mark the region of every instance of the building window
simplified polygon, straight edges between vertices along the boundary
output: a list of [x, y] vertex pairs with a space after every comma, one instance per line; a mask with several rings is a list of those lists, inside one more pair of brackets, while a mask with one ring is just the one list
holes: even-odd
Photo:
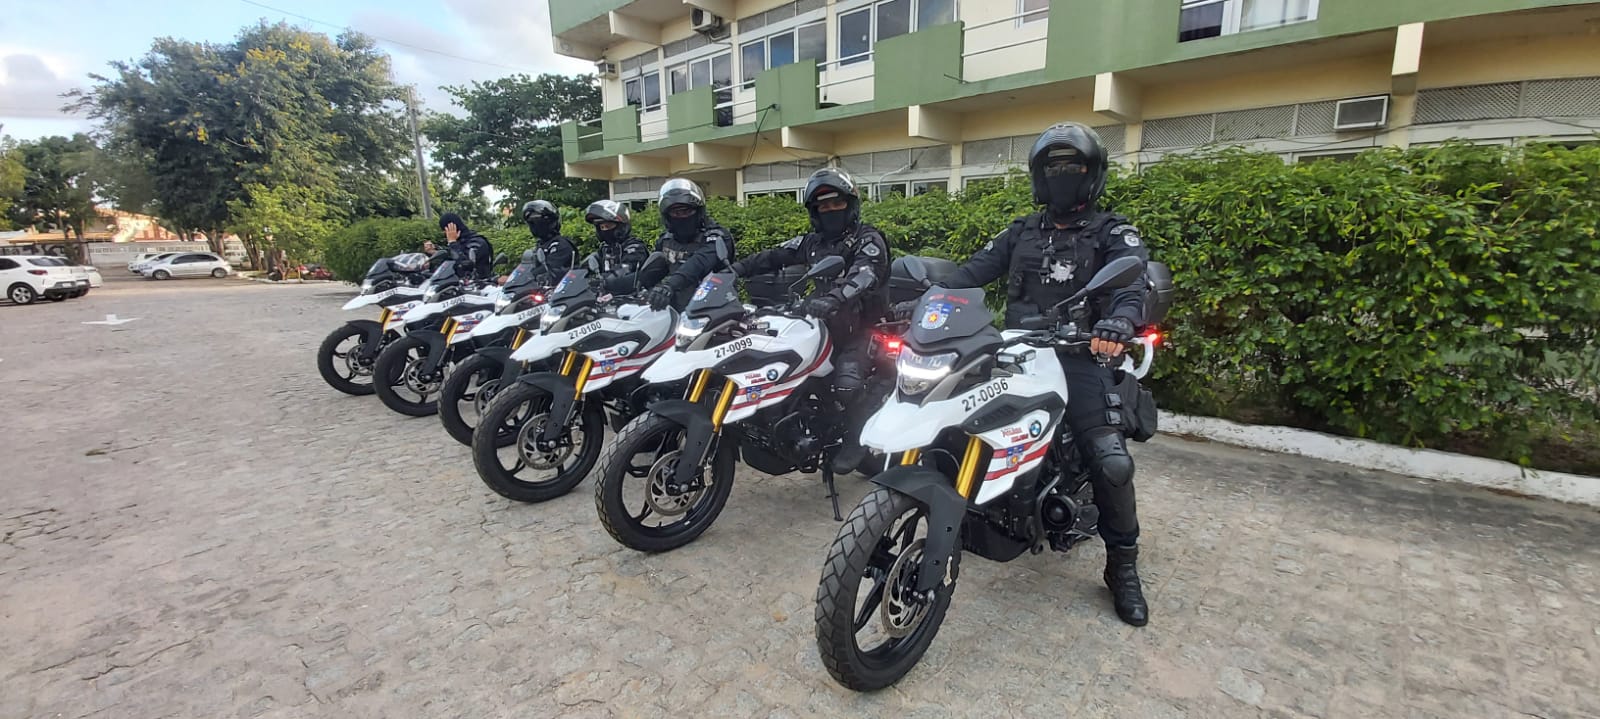
[[661, 107], [662, 101], [660, 78], [660, 72], [649, 72], [642, 77], [643, 87], [643, 109], [647, 111], [656, 110]]
[[955, 0], [880, 0], [857, 10], [839, 13], [839, 64], [843, 66], [870, 60], [873, 42], [954, 21], [956, 13]]
[[1018, 25], [1046, 20], [1048, 16], [1049, 0], [1018, 0]]
[[741, 80], [745, 89], [753, 87], [756, 76], [764, 70], [807, 60], [815, 60], [820, 65], [826, 62], [827, 54], [825, 21], [816, 21], [741, 45]]
[[794, 201], [799, 203], [802, 190], [781, 190], [777, 191], [753, 192], [748, 192], [744, 194], [744, 199], [747, 204], [752, 199], [768, 197], [778, 197]]
[[943, 193], [948, 192], [948, 185], [947, 181], [940, 180], [938, 181], [920, 181], [911, 183], [911, 190], [912, 196], [916, 196], [926, 194], [931, 191], [936, 191]]
[[1319, 0], [1181, 0], [1179, 41], [1183, 42], [1316, 20]]

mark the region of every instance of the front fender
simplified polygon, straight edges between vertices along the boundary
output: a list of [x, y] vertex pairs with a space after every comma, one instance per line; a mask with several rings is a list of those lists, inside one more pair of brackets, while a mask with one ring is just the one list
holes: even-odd
[[425, 373], [435, 373], [445, 361], [448, 350], [448, 344], [443, 334], [435, 330], [422, 330], [413, 332], [408, 332], [407, 336], [416, 338], [427, 345], [428, 353], [421, 370]]
[[362, 359], [370, 361], [375, 358], [382, 344], [384, 333], [383, 327], [378, 321], [361, 319], [348, 321], [346, 325], [360, 331], [362, 340]]
[[944, 581], [951, 559], [959, 545], [959, 529], [968, 503], [953, 487], [949, 477], [930, 468], [918, 466], [896, 466], [874, 476], [869, 481], [916, 500], [927, 508], [929, 527], [919, 572], [917, 589], [921, 592], [931, 591]]
[[704, 460], [715, 431], [712, 419], [713, 407], [708, 403], [696, 403], [681, 399], [670, 399], [651, 404], [649, 412], [685, 427], [683, 447], [675, 469], [675, 480], [680, 486], [689, 484]]
[[576, 402], [576, 390], [575, 381], [572, 377], [554, 372], [537, 372], [521, 375], [519, 381], [538, 388], [551, 396], [551, 403], [548, 418], [541, 436], [542, 441], [551, 442], [558, 438], [570, 421], [573, 409]]
[[497, 363], [503, 368], [499, 379], [501, 386], [507, 386], [521, 375], [520, 364], [510, 359], [513, 350], [508, 346], [494, 346], [478, 349], [476, 353]]

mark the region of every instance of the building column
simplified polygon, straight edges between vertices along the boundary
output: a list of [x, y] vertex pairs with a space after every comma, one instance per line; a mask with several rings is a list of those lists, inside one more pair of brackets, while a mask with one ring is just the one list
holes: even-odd
[[1385, 133], [1384, 142], [1386, 146], [1404, 148], [1410, 146], [1410, 125], [1414, 122], [1418, 76], [1422, 54], [1425, 23], [1418, 22], [1400, 26], [1396, 30], [1396, 38], [1391, 73], [1391, 96], [1387, 126], [1392, 129]]

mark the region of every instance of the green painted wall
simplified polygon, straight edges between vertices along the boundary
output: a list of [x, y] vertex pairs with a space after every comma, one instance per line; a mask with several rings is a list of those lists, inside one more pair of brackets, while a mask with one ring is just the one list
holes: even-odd
[[874, 46], [874, 107], [879, 110], [903, 107], [956, 97], [962, 84], [963, 66], [962, 58], [964, 22], [953, 22], [880, 41]]
[[604, 112], [601, 121], [603, 133], [604, 150], [611, 155], [629, 151], [640, 143], [639, 111], [636, 106], [628, 105], [620, 108]]
[[818, 105], [818, 73], [816, 61], [808, 60], [762, 71], [756, 78], [756, 111], [761, 126], [767, 129], [799, 125], [811, 122], [815, 119]]
[[593, 19], [606, 15], [611, 11], [619, 9], [629, 4], [630, 0], [549, 0], [549, 14], [551, 22], [552, 34], [558, 35]]
[[668, 124], [668, 133], [678, 133], [710, 126], [714, 123], [714, 101], [711, 87], [705, 86], [669, 96], [667, 100]]
[[1047, 73], [1054, 79], [1067, 79], [1091, 76], [1100, 72], [1126, 70], [1321, 38], [1381, 30], [1404, 24], [1544, 7], [1579, 4], [1565, 0], [1330, 0], [1320, 3], [1317, 20], [1280, 27], [1180, 43], [1178, 39], [1179, 7], [1173, 0], [1057, 0], [1050, 5], [1050, 28], [1072, 28], [1071, 32], [1051, 32], [1047, 41]]

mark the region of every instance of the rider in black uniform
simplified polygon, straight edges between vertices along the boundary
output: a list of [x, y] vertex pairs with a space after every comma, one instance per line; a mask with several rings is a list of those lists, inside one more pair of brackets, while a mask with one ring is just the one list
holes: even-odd
[[614, 294], [631, 293], [637, 289], [653, 287], [670, 269], [663, 264], [640, 271], [650, 253], [648, 245], [632, 234], [631, 213], [627, 206], [612, 200], [604, 199], [593, 203], [586, 209], [585, 218], [595, 229], [606, 272], [605, 289]]
[[523, 204], [521, 211], [522, 216], [536, 242], [535, 247], [543, 275], [542, 284], [549, 286], [556, 284], [574, 265], [577, 247], [573, 241], [560, 233], [561, 223], [559, 213], [553, 204], [544, 200], [534, 200]]
[[[1046, 209], [1017, 219], [942, 284], [954, 288], [979, 287], [1004, 276], [1007, 284], [1006, 326], [1015, 327], [1021, 318], [1038, 315], [1078, 292], [1099, 269], [1114, 259], [1131, 256], [1148, 261], [1148, 252], [1136, 228], [1123, 216], [1098, 210], [1096, 204], [1104, 189], [1109, 159], [1096, 132], [1076, 122], [1049, 127], [1034, 143], [1028, 159], [1035, 201]], [[1060, 359], [1069, 390], [1067, 421], [1091, 469], [1100, 532], [1108, 551], [1104, 577], [1120, 619], [1141, 627], [1149, 617], [1136, 566], [1139, 530], [1133, 484], [1134, 462], [1127, 452], [1112, 371], [1087, 354], [1062, 354]], [[1144, 316], [1142, 282], [1119, 290], [1094, 310], [1092, 353], [1116, 357], [1133, 338]]]
[[673, 178], [664, 183], [660, 191], [658, 204], [663, 223], [663, 230], [655, 249], [665, 254], [671, 268], [668, 274], [652, 288], [647, 298], [651, 307], [659, 310], [670, 305], [679, 310], [687, 306], [695, 289], [707, 274], [715, 270], [720, 262], [714, 244], [720, 239], [727, 243], [731, 258], [733, 250], [733, 236], [708, 216], [703, 192], [694, 182], [682, 178]]
[[869, 362], [870, 333], [866, 329], [885, 312], [886, 300], [885, 288], [889, 274], [889, 254], [886, 240], [878, 230], [860, 222], [860, 199], [854, 182], [842, 169], [824, 168], [813, 173], [803, 194], [812, 232], [734, 263], [733, 270], [741, 276], [777, 272], [788, 265], [801, 264], [812, 265], [827, 256], [841, 256], [848, 266], [831, 289], [807, 301], [806, 313], [826, 321], [833, 344], [833, 387], [846, 412], [847, 429], [843, 445], [833, 458], [833, 470], [841, 474], [854, 471], [866, 454], [858, 439], [863, 422], [874, 408], [863, 397]]

